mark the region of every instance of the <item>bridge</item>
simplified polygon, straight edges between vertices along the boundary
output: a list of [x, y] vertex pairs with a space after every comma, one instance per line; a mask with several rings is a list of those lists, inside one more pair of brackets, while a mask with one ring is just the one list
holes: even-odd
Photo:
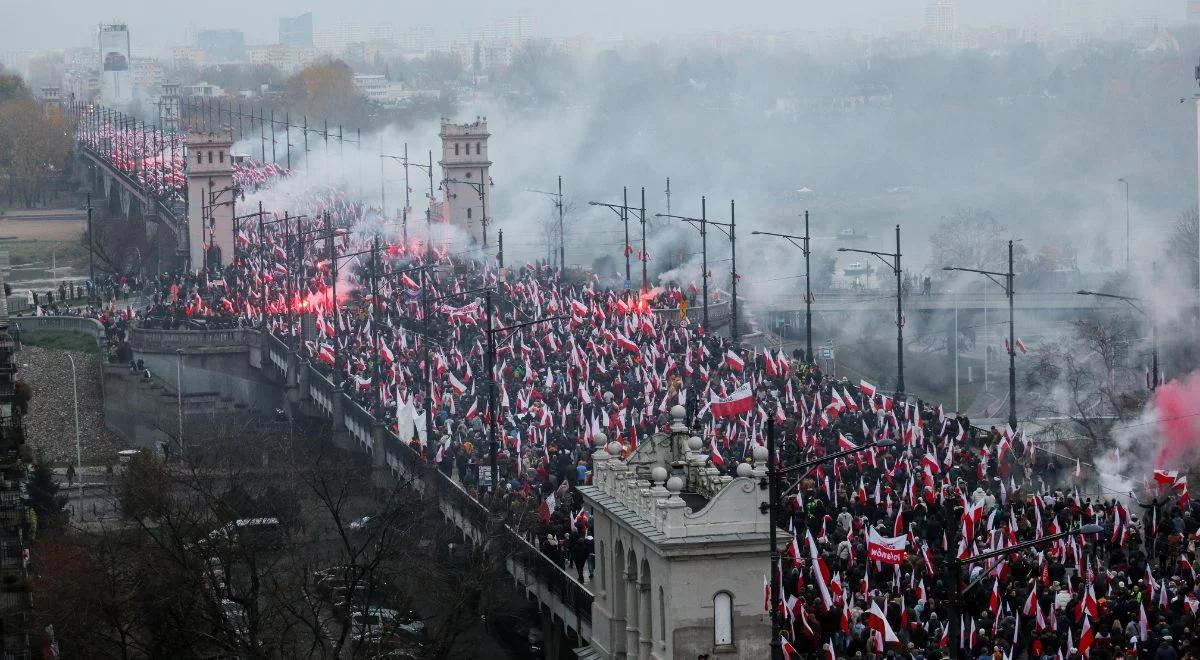
[[[906, 312], [951, 311], [957, 310], [961, 313], [974, 313], [983, 311], [1008, 313], [1008, 301], [1001, 290], [985, 294], [980, 292], [938, 293], [926, 295], [910, 294], [903, 297], [903, 307]], [[895, 292], [878, 291], [860, 292], [830, 290], [813, 293], [812, 312], [818, 313], [873, 312], [894, 313], [896, 308]], [[1055, 292], [1018, 292], [1013, 303], [1016, 312], [1087, 311], [1112, 307], [1112, 303], [1099, 300], [1092, 296], [1081, 296], [1073, 291]], [[747, 298], [746, 304], [757, 311], [774, 314], [804, 312], [805, 308], [803, 293], [779, 295], [771, 300]]]
[[[592, 638], [592, 592], [540, 552], [517, 530], [505, 524], [454, 480], [435, 468], [306, 360], [274, 336], [246, 328], [177, 331], [133, 329], [130, 342], [136, 359], [142, 359], [156, 377], [156, 383], [134, 385], [154, 390], [142, 412], [151, 419], [167, 395], [173, 401], [177, 393], [169, 390], [177, 383], [184, 397], [212, 402], [238, 400], [240, 405], [282, 405], [293, 414], [329, 420], [332, 429], [330, 443], [369, 456], [377, 479], [391, 485], [402, 483], [434, 496], [443, 516], [474, 542], [489, 541], [507, 549], [506, 569], [518, 587], [539, 604], [543, 619], [549, 657], [557, 657], [560, 649], [582, 647]], [[102, 330], [96, 321], [75, 317], [33, 317], [13, 320], [23, 330], [72, 330], [103, 338]], [[126, 389], [120, 378], [105, 376], [106, 424], [122, 423], [109, 417], [120, 414], [108, 399], [135, 399], [139, 393]], [[158, 421], [161, 431], [172, 431], [177, 417], [172, 403]], [[114, 375], [129, 371], [125, 365], [108, 365]]]

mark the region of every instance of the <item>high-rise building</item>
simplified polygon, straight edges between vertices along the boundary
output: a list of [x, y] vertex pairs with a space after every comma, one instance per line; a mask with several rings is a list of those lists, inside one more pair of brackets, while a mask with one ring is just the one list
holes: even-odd
[[311, 48], [314, 44], [313, 37], [313, 21], [311, 12], [306, 12], [294, 17], [281, 17], [279, 21], [278, 40], [279, 45], [305, 47]]
[[121, 105], [129, 103], [133, 98], [133, 80], [130, 68], [130, 39], [127, 25], [123, 24], [100, 25], [98, 35], [101, 87], [101, 102], [110, 105]]
[[1186, 17], [1189, 22], [1200, 22], [1200, 0], [1187, 0], [1186, 9]]
[[957, 19], [955, 6], [953, 0], [933, 0], [926, 5], [925, 12], [925, 30], [935, 36], [944, 36], [953, 34], [957, 29]]
[[245, 38], [242, 31], [234, 29], [205, 29], [198, 32], [196, 38], [196, 46], [203, 50], [206, 64], [218, 64], [244, 61], [246, 56]]

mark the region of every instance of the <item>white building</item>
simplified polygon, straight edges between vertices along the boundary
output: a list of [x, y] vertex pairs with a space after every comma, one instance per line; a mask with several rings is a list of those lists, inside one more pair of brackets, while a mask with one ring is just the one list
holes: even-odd
[[310, 64], [316, 61], [317, 55], [315, 48], [290, 45], [256, 45], [247, 47], [247, 56], [249, 63], [253, 66], [269, 66], [273, 67], [285, 76], [291, 76]]
[[[737, 478], [719, 475], [715, 468], [706, 468], [707, 456], [684, 422], [683, 406], [673, 407], [671, 434], [656, 434], [623, 460], [621, 443], [613, 442], [593, 454], [593, 485], [579, 488], [586, 502], [593, 507], [596, 566], [590, 647], [579, 656], [620, 660], [662, 660], [697, 657], [703, 654], [722, 659], [770, 657], [770, 622], [763, 614], [763, 579], [769, 567], [769, 519], [758, 510], [767, 493], [758, 487], [766, 472], [766, 448], [756, 449], [754, 468], [745, 463]], [[782, 532], [781, 548], [791, 539]]]
[[950, 39], [958, 28], [955, 4], [953, 0], [932, 0], [925, 6], [925, 30], [936, 40], [945, 40]]
[[453, 124], [443, 117], [439, 136], [442, 140], [443, 154], [439, 162], [443, 175], [442, 188], [444, 195], [443, 220], [461, 229], [471, 236], [486, 236], [487, 225], [491, 218], [491, 189], [492, 184], [487, 149], [488, 132], [486, 118], [477, 118], [473, 123]]

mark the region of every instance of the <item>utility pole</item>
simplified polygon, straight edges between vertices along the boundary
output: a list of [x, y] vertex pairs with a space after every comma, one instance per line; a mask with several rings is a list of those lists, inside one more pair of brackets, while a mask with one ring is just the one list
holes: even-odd
[[562, 187], [562, 176], [558, 175], [558, 197], [557, 202], [559, 221], [559, 260], [560, 280], [562, 272], [565, 272], [565, 247], [564, 224], [564, 211]]
[[805, 263], [805, 273], [804, 278], [806, 283], [805, 292], [806, 326], [806, 361], [812, 362], [812, 318], [811, 305], [812, 299], [810, 269], [810, 255], [809, 214], [807, 210], [804, 215], [805, 223], [805, 234], [801, 236], [790, 235], [759, 231], [753, 231], [751, 235], [763, 235], [783, 238], [802, 251]]
[[[1008, 272], [999, 272], [976, 269], [946, 266], [942, 270], [950, 271], [971, 272], [983, 275], [996, 284], [1002, 287], [1008, 300], [1009, 314], [1009, 334], [1007, 350], [1009, 358], [1009, 407], [1008, 424], [1013, 430], [1017, 430], [1015, 353], [1016, 347], [1014, 310], [1015, 288], [1014, 255], [1014, 240], [1008, 240]], [[1078, 293], [1087, 294], [1091, 293], [1082, 291]]]
[[623, 204], [621, 208], [621, 215], [624, 226], [624, 245], [623, 249], [625, 258], [625, 290], [631, 290], [631, 285], [630, 256], [631, 248], [629, 241], [629, 230], [628, 223], [629, 215], [627, 187], [623, 187]]
[[732, 298], [731, 302], [732, 324], [732, 338], [735, 343], [739, 342], [740, 334], [738, 319], [738, 304], [737, 289], [738, 281], [740, 277], [737, 271], [736, 264], [736, 245], [735, 222], [735, 203], [732, 199], [730, 202], [730, 221], [728, 225], [728, 235], [730, 240], [731, 250]]
[[640, 215], [642, 251], [641, 253], [642, 271], [642, 293], [648, 292], [648, 272], [647, 274], [648, 250], [646, 240], [645, 189], [643, 185], [641, 188], [641, 200]]
[[[96, 285], [94, 267], [94, 254], [93, 219], [93, 208], [91, 202], [91, 192], [87, 193], [87, 227], [88, 241], [89, 263], [89, 276], [90, 288], [92, 292], [96, 292]], [[88, 297], [93, 298], [94, 293]]]
[[404, 164], [405, 186], [405, 204], [402, 215], [402, 236], [406, 252], [409, 248], [407, 221], [410, 204], [410, 187], [408, 153], [408, 145], [406, 141], [404, 144]]
[[872, 255], [879, 259], [894, 272], [896, 283], [896, 313], [897, 341], [897, 383], [896, 398], [901, 399], [905, 393], [903, 335], [904, 318], [902, 304], [903, 293], [900, 242], [900, 224], [895, 226], [896, 248], [893, 253], [847, 248], [839, 248], [838, 252], [852, 252]]
[[503, 229], [498, 230], [498, 250], [497, 259], [499, 268], [504, 268], [504, 259], [503, 236]]

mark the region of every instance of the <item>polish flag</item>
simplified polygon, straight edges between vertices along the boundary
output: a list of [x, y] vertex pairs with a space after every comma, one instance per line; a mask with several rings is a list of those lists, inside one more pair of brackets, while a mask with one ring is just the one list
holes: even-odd
[[710, 402], [710, 410], [714, 417], [734, 417], [749, 411], [754, 407], [754, 400], [751, 388], [749, 383], [745, 383], [727, 397], [713, 397]]
[[839, 450], [842, 451], [858, 449], [859, 447], [852, 442], [843, 434], [839, 433], [838, 435], [839, 445]]
[[327, 344], [321, 344], [317, 356], [320, 361], [331, 366], [335, 364], [335, 354], [333, 348]]
[[735, 353], [731, 350], [728, 350], [725, 356], [725, 362], [733, 371], [742, 372], [744, 369], [744, 361]]
[[1023, 354], [1027, 354], [1028, 350], [1026, 346], [1020, 338], [1016, 338], [1015, 343], [1018, 350]]
[[860, 380], [860, 384], [859, 389], [862, 394], [869, 398], [874, 398], [876, 391], [876, 387], [864, 380]]
[[640, 355], [640, 350], [637, 345], [627, 337], [620, 333], [617, 333], [615, 341], [620, 347], [629, 352]]
[[723, 468], [725, 464], [725, 461], [723, 457], [720, 453], [713, 439], [710, 439], [710, 458], [714, 464], [719, 468]]
[[1076, 647], [1080, 656], [1085, 657], [1095, 640], [1095, 636], [1091, 626], [1089, 618], [1085, 616], [1081, 633]]
[[572, 300], [570, 304], [571, 308], [575, 315], [582, 317], [588, 315], [588, 307], [581, 302], [577, 300]]
[[450, 384], [455, 391], [460, 395], [464, 395], [467, 389], [465, 385], [452, 373], [450, 373], [449, 378]]
[[385, 363], [390, 366], [394, 363], [394, 354], [386, 344], [381, 344], [380, 349], [380, 354]]
[[872, 601], [872, 605], [868, 613], [868, 628], [878, 632], [882, 635], [884, 643], [899, 643], [898, 638], [891, 628], [885, 616], [876, 602]]

